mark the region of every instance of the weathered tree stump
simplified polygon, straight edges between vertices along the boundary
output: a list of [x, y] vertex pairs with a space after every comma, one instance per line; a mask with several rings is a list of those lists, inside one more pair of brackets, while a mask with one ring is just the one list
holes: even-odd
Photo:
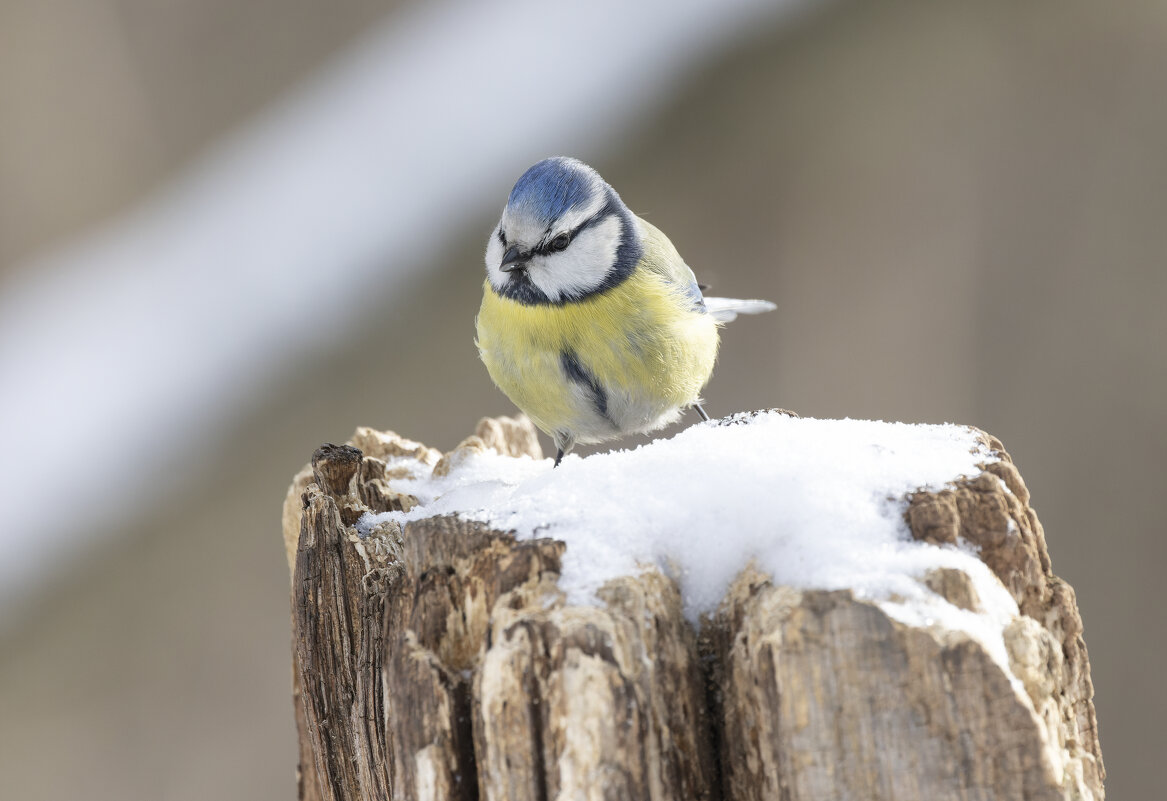
[[[476, 448], [541, 456], [530, 424], [504, 419], [482, 421], [476, 434], [447, 456], [390, 434], [359, 428], [350, 446], [323, 446], [290, 488], [283, 517], [292, 581], [294, 696], [300, 739], [301, 799], [963, 799], [1102, 799], [1103, 772], [1085, 647], [1072, 590], [1052, 574], [1042, 532], [1020, 477], [1005, 453], [979, 477], [911, 498], [907, 521], [917, 540], [973, 543], [1022, 610], [1005, 635], [1011, 676], [976, 642], [960, 632], [908, 626], [846, 591], [801, 591], [775, 584], [752, 567], [743, 571], [715, 614], [704, 617], [699, 631], [685, 619], [676, 583], [654, 569], [607, 583], [596, 606], [570, 605], [557, 585], [564, 545], [552, 539], [522, 540], [452, 516], [379, 526], [361, 536], [355, 524], [365, 511], [409, 510], [417, 500], [393, 489], [394, 480], [434, 470], [441, 476]], [[979, 602], [969, 577], [955, 569], [929, 573], [926, 584], [956, 606], [975, 610]]]

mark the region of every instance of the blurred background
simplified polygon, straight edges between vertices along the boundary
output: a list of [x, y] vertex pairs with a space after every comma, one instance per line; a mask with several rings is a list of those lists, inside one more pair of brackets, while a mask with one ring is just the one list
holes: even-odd
[[0, 468], [0, 795], [23, 799], [293, 799], [296, 750], [289, 686], [288, 577], [278, 525], [285, 487], [320, 442], [345, 440], [357, 424], [386, 428], [449, 450], [485, 415], [513, 412], [478, 362], [472, 342], [485, 240], [517, 175], [544, 155], [573, 154], [596, 166], [631, 206], [663, 229], [715, 294], [774, 299], [780, 311], [729, 326], [706, 408], [715, 414], [779, 405], [807, 416], [971, 423], [1000, 436], [1021, 468], [1046, 531], [1055, 571], [1076, 587], [1090, 651], [1111, 798], [1154, 798], [1167, 704], [1158, 675], [1167, 657], [1158, 580], [1166, 564], [1163, 452], [1167, 444], [1167, 4], [1153, 2], [884, 0], [590, 3], [585, 10], [519, 0], [488, 4], [399, 0], [0, 0], [0, 434], [9, 454]]

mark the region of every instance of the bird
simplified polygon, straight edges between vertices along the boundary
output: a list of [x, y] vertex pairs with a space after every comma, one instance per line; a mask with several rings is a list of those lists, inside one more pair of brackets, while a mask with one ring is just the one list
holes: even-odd
[[742, 314], [756, 314], [777, 308], [769, 301], [705, 297], [701, 286], [668, 237], [648, 221], [632, 213], [614, 189], [592, 167], [574, 158], [557, 156], [534, 163], [514, 184], [500, 219], [488, 239], [483, 299], [476, 320], [476, 346], [494, 384], [556, 444], [555, 468], [576, 444], [595, 444], [637, 433], [649, 433], [674, 422], [689, 408], [708, 421], [700, 396], [713, 371], [719, 344], [718, 326]]

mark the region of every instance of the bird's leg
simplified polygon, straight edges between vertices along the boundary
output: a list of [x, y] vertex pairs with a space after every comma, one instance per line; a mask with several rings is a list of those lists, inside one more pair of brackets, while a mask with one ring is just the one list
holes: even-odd
[[701, 405], [695, 403], [692, 407], [699, 415], [703, 421], [709, 421], [710, 418]]
[[559, 431], [552, 437], [557, 448], [557, 452], [553, 468], [558, 467], [565, 455], [571, 451], [575, 443], [575, 439], [572, 434]]

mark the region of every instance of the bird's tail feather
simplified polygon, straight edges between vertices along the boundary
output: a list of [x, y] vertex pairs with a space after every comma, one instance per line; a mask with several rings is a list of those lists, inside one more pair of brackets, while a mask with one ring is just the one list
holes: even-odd
[[735, 320], [738, 314], [757, 314], [775, 310], [777, 305], [769, 301], [754, 299], [737, 299], [713, 297], [705, 297], [704, 302], [708, 313], [719, 322], [729, 322]]

